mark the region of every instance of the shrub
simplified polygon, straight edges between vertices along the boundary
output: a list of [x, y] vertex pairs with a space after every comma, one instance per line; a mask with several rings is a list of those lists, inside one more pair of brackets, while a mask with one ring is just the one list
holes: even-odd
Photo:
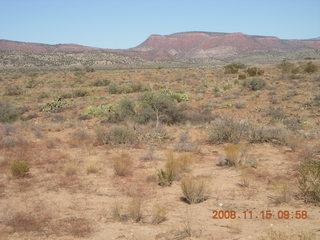
[[316, 64], [315, 66], [312, 62], [308, 62], [304, 67], [303, 71], [306, 73], [313, 73], [317, 71], [317, 69]]
[[9, 96], [13, 96], [22, 95], [24, 93], [24, 89], [18, 86], [8, 86], [7, 85], [5, 94]]
[[171, 170], [167, 170], [159, 169], [161, 170], [157, 170], [158, 184], [161, 186], [170, 186], [172, 183], [174, 179], [174, 175], [172, 171]]
[[0, 100], [0, 122], [4, 123], [8, 123], [12, 122], [16, 120], [20, 114], [18, 110], [15, 108], [9, 103], [5, 101]]
[[237, 143], [241, 140], [246, 138], [248, 134], [250, 127], [250, 126], [246, 121], [240, 120], [240, 121], [235, 119], [235, 118], [229, 116], [225, 116], [212, 122], [212, 123], [208, 131], [208, 140], [210, 143], [214, 143], [219, 144], [227, 142]]
[[176, 159], [174, 155], [172, 152], [167, 154], [165, 168], [163, 169], [158, 170], [157, 174], [158, 178], [159, 185], [164, 186], [170, 186], [174, 180], [178, 180], [181, 176], [181, 174], [188, 171], [190, 166], [191, 165], [193, 161], [190, 157], [186, 155], [182, 155], [177, 158]]
[[87, 96], [89, 95], [89, 91], [82, 89], [77, 89], [72, 92], [72, 97], [82, 97]]
[[246, 79], [246, 75], [244, 74], [239, 74], [238, 77], [239, 80], [243, 80]]
[[320, 161], [315, 159], [311, 160], [307, 159], [302, 161], [298, 169], [300, 176], [299, 183], [300, 189], [303, 195], [305, 201], [308, 202], [320, 203]]
[[42, 107], [41, 110], [47, 112], [61, 112], [68, 104], [69, 103], [62, 98], [60, 97], [55, 100], [54, 101], [45, 103]]
[[142, 200], [139, 198], [133, 198], [129, 203], [128, 208], [129, 216], [133, 221], [138, 222], [142, 219], [142, 211], [141, 213]]
[[255, 125], [254, 127], [253, 125], [249, 134], [249, 141], [252, 143], [262, 143], [266, 142], [273, 143], [281, 145], [286, 145], [289, 134], [288, 130], [281, 125], [272, 126], [264, 125]]
[[209, 182], [207, 178], [199, 176], [198, 177], [188, 176], [189, 177], [184, 177], [181, 182], [181, 188], [186, 201], [189, 203], [199, 203], [204, 201], [209, 198]]
[[96, 80], [92, 85], [95, 86], [106, 86], [110, 84], [111, 82], [111, 80], [107, 79], [100, 79]]
[[116, 175], [121, 176], [126, 176], [131, 174], [132, 170], [132, 161], [129, 155], [124, 153], [122, 153], [122, 154], [114, 158], [113, 163], [113, 168]]
[[227, 74], [233, 74], [238, 73], [238, 70], [244, 68], [245, 66], [244, 64], [240, 63], [233, 63], [226, 65], [224, 68], [224, 73]]
[[149, 92], [140, 96], [139, 101], [139, 105], [137, 113], [136, 120], [140, 123], [145, 123], [151, 120], [155, 120], [157, 123], [162, 122], [169, 124], [172, 124], [183, 121], [185, 117], [183, 113], [183, 108], [178, 106], [176, 102], [176, 96], [173, 96], [165, 92], [159, 93], [153, 92]]
[[251, 68], [247, 68], [246, 73], [250, 76], [258, 76], [263, 75], [264, 72], [265, 71], [256, 67], [249, 67]]
[[230, 166], [240, 166], [242, 158], [241, 159], [242, 152], [244, 148], [244, 145], [242, 144], [229, 144], [225, 146], [224, 145], [224, 149], [226, 156], [227, 165]]
[[21, 178], [27, 176], [29, 172], [29, 167], [27, 163], [22, 161], [16, 161], [12, 163], [11, 168], [11, 172], [14, 177]]
[[193, 142], [189, 140], [189, 136], [187, 132], [183, 132], [185, 133], [180, 134], [179, 140], [175, 145], [175, 147], [174, 147], [176, 151], [189, 152], [194, 152], [198, 150], [199, 148], [196, 143]]
[[111, 127], [104, 137], [104, 144], [119, 145], [126, 144], [130, 144], [134, 143], [135, 139], [135, 135], [133, 129], [132, 131], [129, 127], [123, 126], [113, 126], [115, 127]]
[[158, 224], [165, 221], [166, 219], [166, 217], [167, 211], [165, 207], [157, 204], [153, 207], [153, 211], [151, 223], [154, 224]]
[[254, 91], [262, 89], [266, 84], [264, 80], [262, 79], [255, 78], [248, 80], [244, 81], [242, 85], [247, 88]]

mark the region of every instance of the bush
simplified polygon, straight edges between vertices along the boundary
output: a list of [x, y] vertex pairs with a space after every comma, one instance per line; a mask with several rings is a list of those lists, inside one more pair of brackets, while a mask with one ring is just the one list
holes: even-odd
[[41, 110], [47, 112], [61, 112], [68, 104], [69, 103], [62, 98], [60, 97], [55, 100], [54, 101], [45, 103], [42, 107]]
[[9, 96], [13, 96], [22, 95], [24, 93], [24, 89], [18, 86], [8, 86], [7, 85], [5, 94]]
[[184, 178], [183, 178], [181, 182], [181, 188], [186, 201], [191, 204], [195, 203], [199, 203], [204, 201], [209, 198], [209, 182], [207, 178], [198, 176], [198, 177], [189, 176]]
[[167, 212], [166, 208], [160, 205], [155, 205], [153, 209], [153, 211], [151, 223], [154, 224], [160, 224], [160, 223], [165, 221], [166, 219]]
[[136, 120], [140, 123], [145, 123], [151, 120], [154, 120], [158, 122], [163, 122], [168, 124], [172, 124], [183, 121], [185, 117], [183, 113], [183, 108], [177, 105], [177, 97], [181, 100], [184, 96], [181, 98], [181, 95], [169, 94], [166, 92], [149, 92], [140, 96], [139, 101], [140, 102], [139, 106], [139, 110], [137, 111], [137, 115]]
[[29, 172], [29, 168], [28, 164], [22, 161], [16, 161], [12, 163], [11, 168], [11, 172], [14, 177], [21, 178], [27, 176]]
[[99, 79], [97, 80], [91, 85], [96, 86], [98, 87], [99, 86], [106, 86], [110, 84], [111, 82], [111, 80], [107, 79]]
[[237, 167], [241, 165], [242, 155], [241, 157], [244, 147], [244, 145], [242, 144], [229, 144], [225, 146], [224, 145], [224, 149], [226, 156], [226, 165], [231, 166], [237, 166]]
[[8, 123], [12, 122], [16, 120], [20, 114], [18, 110], [15, 108], [9, 103], [5, 101], [0, 100], [0, 122], [4, 123]]
[[127, 144], [131, 144], [135, 142], [135, 136], [134, 131], [129, 128], [125, 126], [113, 126], [115, 127], [111, 127], [107, 133], [105, 134], [103, 142], [105, 143], [103, 144], [120, 145]]
[[300, 176], [299, 183], [300, 189], [306, 202], [313, 202], [319, 204], [320, 202], [320, 161], [315, 159], [311, 160], [309, 159], [305, 159], [307, 160], [302, 161], [298, 169]]
[[77, 89], [72, 92], [72, 97], [82, 97], [87, 96], [89, 95], [89, 91], [82, 89]]
[[226, 65], [224, 68], [224, 73], [227, 74], [233, 74], [238, 73], [238, 70], [244, 68], [245, 66], [244, 64], [240, 63], [233, 63]]
[[315, 66], [312, 62], [308, 62], [304, 67], [303, 71], [306, 73], [313, 73], [317, 71], [317, 69], [316, 64]]
[[121, 155], [114, 158], [113, 164], [113, 168], [116, 175], [121, 176], [126, 176], [131, 174], [132, 170], [132, 161], [129, 155], [124, 153], [121, 154]]
[[249, 76], [259, 76], [263, 75], [264, 72], [265, 71], [256, 67], [251, 67], [247, 69], [246, 72]]
[[242, 85], [247, 88], [254, 91], [262, 89], [266, 84], [264, 80], [262, 79], [261, 79], [256, 78], [252, 79], [244, 81]]
[[190, 169], [189, 168], [192, 163], [192, 159], [188, 156], [186, 155], [182, 155], [177, 158], [175, 158], [173, 153], [168, 153], [166, 157], [167, 157], [165, 167], [165, 169], [160, 169], [157, 174], [158, 176], [159, 185], [164, 186], [170, 186], [174, 180], [176, 180], [180, 179], [182, 173], [186, 172]]
[[209, 142], [219, 144], [228, 142], [237, 143], [241, 140], [246, 138], [250, 129], [250, 125], [245, 121], [241, 121], [237, 120], [232, 117], [223, 117], [212, 122], [212, 123], [208, 131], [209, 136], [208, 137]]

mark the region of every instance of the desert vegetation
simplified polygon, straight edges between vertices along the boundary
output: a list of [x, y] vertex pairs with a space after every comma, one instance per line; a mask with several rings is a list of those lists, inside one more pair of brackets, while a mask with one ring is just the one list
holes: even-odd
[[[95, 69], [91, 67], [69, 70], [63, 69], [0, 71], [0, 239], [106, 239], [154, 239], [158, 240], [197, 239], [211, 240], [216, 239], [319, 239], [320, 173], [320, 80], [320, 61], [307, 59], [299, 61], [284, 60], [274, 64], [259, 65], [232, 63], [219, 67], [187, 68], [169, 68]], [[213, 219], [213, 211], [235, 211], [240, 218], [232, 219], [221, 217]], [[274, 216], [270, 219], [262, 219], [261, 211], [270, 211]], [[243, 219], [243, 212], [252, 210], [254, 218]], [[285, 210], [292, 214], [288, 219], [278, 219]], [[32, 61], [37, 64], [39, 56]], [[123, 62], [132, 59], [123, 57]], [[108, 52], [108, 57], [116, 56]]]

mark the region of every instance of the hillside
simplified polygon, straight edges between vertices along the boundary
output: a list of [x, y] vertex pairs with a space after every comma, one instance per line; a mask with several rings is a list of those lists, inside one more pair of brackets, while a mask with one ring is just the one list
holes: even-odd
[[307, 58], [320, 58], [320, 40], [317, 38], [306, 40], [285, 40], [270, 36], [260, 36], [248, 35], [241, 33], [220, 33], [198, 32], [186, 32], [167, 35], [152, 35], [142, 43], [134, 48], [126, 49], [107, 49], [91, 47], [74, 44], [60, 44], [52, 45], [37, 43], [30, 43], [4, 40], [0, 40], [0, 68], [49, 67], [66, 67], [83, 66], [106, 67], [145, 66], [191, 66], [219, 64], [223, 64], [226, 62], [238, 61], [248, 63], [271, 63], [280, 61], [284, 58], [291, 60], [297, 60]]

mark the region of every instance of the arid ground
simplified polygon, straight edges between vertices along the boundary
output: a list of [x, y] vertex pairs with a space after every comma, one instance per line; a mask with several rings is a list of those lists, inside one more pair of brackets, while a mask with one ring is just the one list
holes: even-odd
[[173, 240], [192, 239], [215, 240], [224, 239], [303, 240], [320, 239], [320, 62], [316, 60], [302, 60], [294, 62], [283, 61], [278, 64], [245, 66], [241, 64], [232, 64], [226, 67], [184, 68], [122, 69], [102, 70], [87, 69], [39, 71], [1, 71], [0, 78], [0, 240], [62, 240], [81, 239], [104, 240]]

